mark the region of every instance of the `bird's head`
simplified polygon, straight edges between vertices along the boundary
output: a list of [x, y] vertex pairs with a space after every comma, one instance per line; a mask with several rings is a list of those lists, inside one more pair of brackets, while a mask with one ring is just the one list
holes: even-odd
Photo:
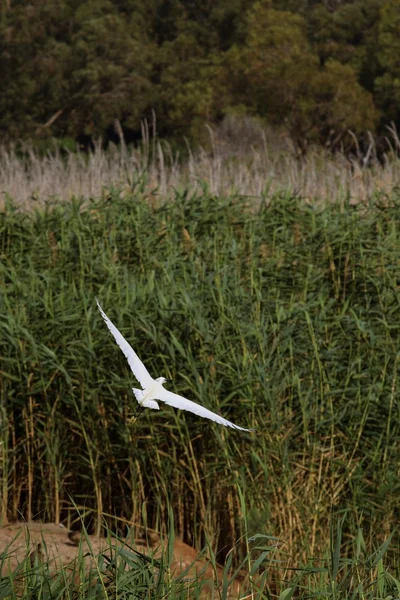
[[160, 383], [162, 385], [168, 381], [167, 379], [163, 377], [160, 377], [155, 380]]

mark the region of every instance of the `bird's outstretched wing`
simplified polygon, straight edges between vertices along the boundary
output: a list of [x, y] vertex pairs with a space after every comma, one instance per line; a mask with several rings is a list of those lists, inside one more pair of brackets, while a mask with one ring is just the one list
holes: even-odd
[[124, 354], [135, 376], [143, 388], [147, 387], [154, 381], [148, 372], [146, 368], [130, 345], [111, 321], [104, 312], [96, 297], [96, 302], [102, 316], [108, 328], [114, 337], [118, 345]]
[[214, 421], [219, 424], [236, 429], [244, 431], [252, 431], [236, 425], [202, 406], [179, 395], [162, 388], [162, 389], [157, 395], [156, 399], [164, 402], [167, 404], [176, 408], [189, 411], [197, 415]]

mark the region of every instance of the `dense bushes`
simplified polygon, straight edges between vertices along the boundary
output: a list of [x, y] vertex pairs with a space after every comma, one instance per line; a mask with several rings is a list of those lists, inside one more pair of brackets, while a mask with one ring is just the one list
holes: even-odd
[[399, 42], [400, 0], [372, 0], [293, 2], [282, 0], [218, 0], [214, 2], [119, 0], [33, 0], [4, 3], [0, 19], [0, 50], [2, 69], [2, 85], [0, 93], [0, 129], [3, 139], [65, 137], [80, 141], [89, 141], [98, 135], [115, 137], [114, 123], [117, 118], [128, 141], [140, 134], [140, 121], [156, 111], [161, 136], [182, 141], [183, 135], [201, 143], [205, 122], [214, 123], [230, 112], [257, 114], [271, 123], [284, 124], [303, 149], [311, 141], [325, 142], [334, 147], [343, 142], [348, 128], [360, 135], [367, 130], [382, 130], [389, 120], [399, 121], [397, 46]]

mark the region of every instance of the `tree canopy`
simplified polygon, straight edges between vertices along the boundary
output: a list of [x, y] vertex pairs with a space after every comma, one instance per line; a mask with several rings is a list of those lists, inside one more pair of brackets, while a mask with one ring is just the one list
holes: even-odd
[[117, 118], [128, 141], [139, 137], [142, 120], [156, 113], [160, 135], [171, 140], [188, 138], [193, 142], [201, 141], [205, 123], [216, 123], [229, 113], [257, 115], [266, 122], [285, 127], [301, 148], [314, 141], [335, 147], [349, 130], [360, 136], [367, 131], [380, 133], [391, 120], [400, 125], [400, 0], [99, 0], [8, 0], [0, 9], [0, 46], [1, 60], [0, 125], [2, 140], [64, 138], [76, 140], [108, 137]]

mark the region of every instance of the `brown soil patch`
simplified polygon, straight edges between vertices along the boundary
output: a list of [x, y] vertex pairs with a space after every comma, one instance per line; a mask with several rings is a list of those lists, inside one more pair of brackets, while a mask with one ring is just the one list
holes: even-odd
[[[33, 558], [35, 553], [42, 560], [49, 562], [56, 572], [60, 567], [72, 565], [78, 555], [80, 534], [77, 532], [71, 533], [64, 526], [51, 523], [30, 522], [26, 523], [9, 523], [0, 528], [0, 555], [7, 556], [3, 563], [2, 576], [14, 571], [17, 567], [29, 554]], [[203, 585], [204, 597], [211, 597], [212, 587], [222, 583], [223, 569], [218, 566], [215, 574], [212, 565], [193, 548], [177, 538], [174, 542], [173, 557], [171, 568], [171, 572], [175, 578], [189, 567], [189, 571], [185, 574], [185, 579], [201, 578]], [[156, 559], [160, 558], [167, 543], [160, 540], [158, 536], [151, 534], [148, 546], [143, 540], [128, 540], [127, 544], [142, 554], [151, 555]], [[92, 556], [109, 552], [110, 541], [89, 534], [88, 539], [82, 535], [82, 550], [89, 555], [84, 559], [89, 568]], [[228, 598], [238, 598], [240, 594], [240, 584], [238, 580], [231, 584]], [[114, 546], [122, 542], [113, 541]]]

